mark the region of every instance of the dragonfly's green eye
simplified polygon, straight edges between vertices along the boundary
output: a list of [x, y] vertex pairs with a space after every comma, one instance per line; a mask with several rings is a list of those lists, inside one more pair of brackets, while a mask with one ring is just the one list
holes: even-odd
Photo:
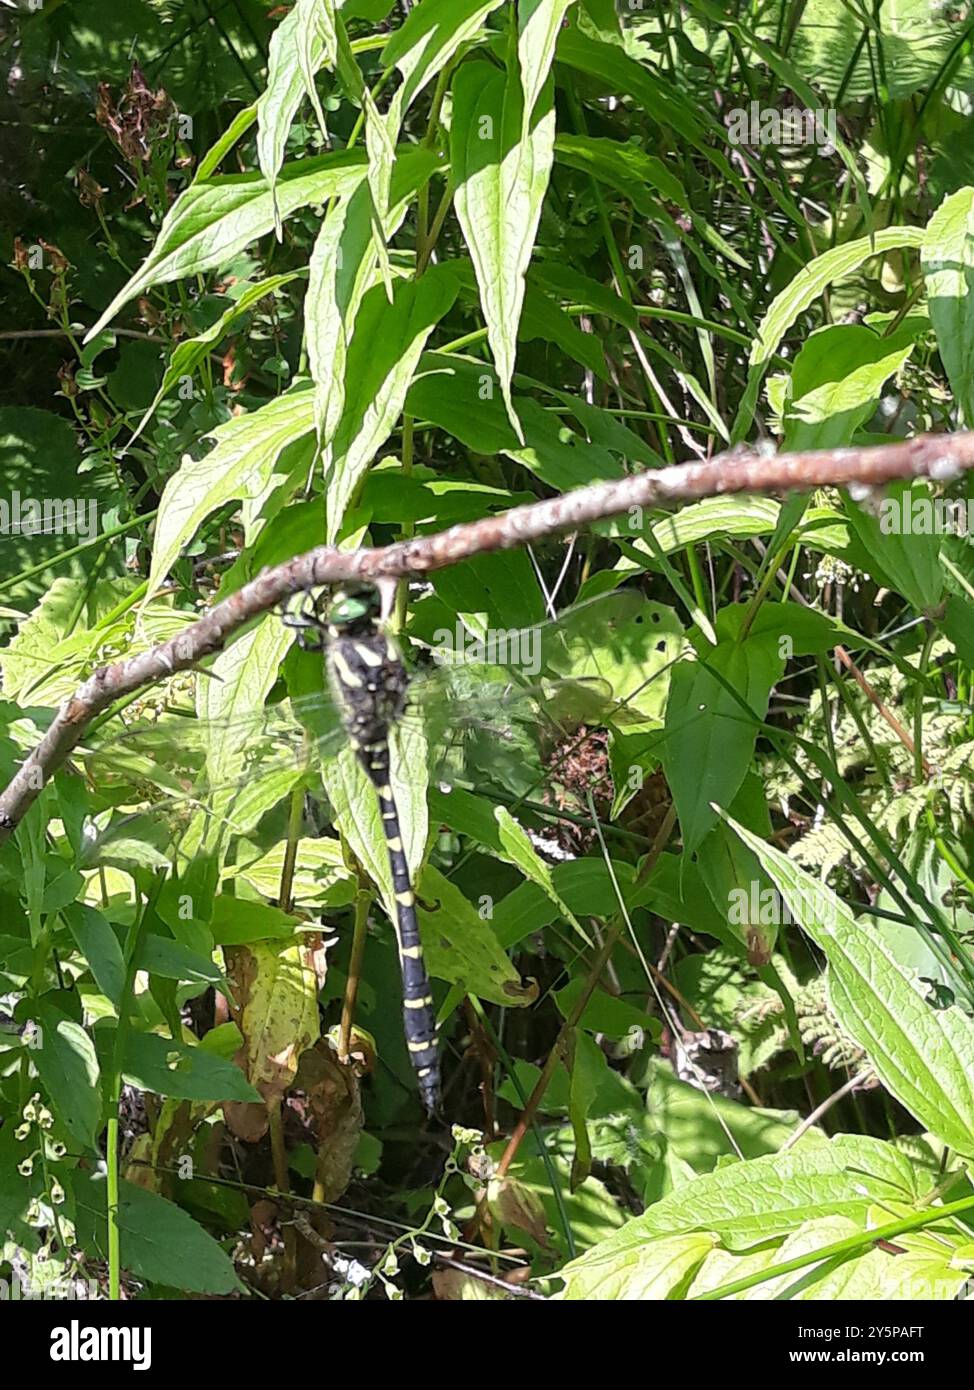
[[378, 592], [369, 586], [353, 590], [339, 590], [335, 595], [328, 611], [328, 624], [337, 628], [351, 628], [364, 621], [372, 621], [378, 617], [380, 606]]

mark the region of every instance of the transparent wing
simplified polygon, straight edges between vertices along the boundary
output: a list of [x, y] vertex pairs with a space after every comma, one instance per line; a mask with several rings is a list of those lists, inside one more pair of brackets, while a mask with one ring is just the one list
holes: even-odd
[[[454, 634], [435, 632], [421, 644], [402, 725], [422, 730], [432, 778], [485, 789], [493, 785], [516, 797], [541, 785], [551, 773], [553, 755], [582, 730], [611, 723], [618, 728], [659, 720], [665, 701], [665, 676], [682, 647], [682, 632], [670, 610], [650, 603], [632, 591], [622, 591], [579, 605], [557, 620], [507, 632], [469, 627]], [[345, 742], [341, 719], [318, 674], [319, 688], [235, 719], [205, 720], [184, 709], [89, 740], [72, 755], [90, 772], [105, 807], [93, 845], [104, 851], [107, 842], [152, 827], [154, 840], [181, 839], [188, 856], [221, 835], [253, 836], [262, 819], [304, 790], [324, 801], [319, 775], [322, 765], [337, 756]], [[212, 773], [225, 766], [227, 747], [238, 751], [231, 780]]]

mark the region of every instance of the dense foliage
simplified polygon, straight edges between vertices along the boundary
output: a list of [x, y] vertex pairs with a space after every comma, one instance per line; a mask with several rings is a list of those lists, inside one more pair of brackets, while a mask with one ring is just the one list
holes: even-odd
[[[449, 782], [404, 724], [395, 788], [440, 1022], [445, 1123], [423, 1117], [402, 1038], [393, 890], [371, 787], [301, 712], [323, 710], [321, 665], [271, 613], [209, 661], [103, 715], [0, 850], [0, 1264], [31, 1287], [77, 1279], [118, 1296], [699, 1298], [954, 1298], [974, 1264], [974, 886], [971, 835], [974, 635], [965, 478], [861, 492], [711, 498], [465, 562], [397, 588], [390, 622], [420, 673], [459, 647], [478, 692], [458, 708], [481, 733], [473, 769]], [[612, 0], [303, 0], [273, 9], [257, 0], [4, 0], [2, 363], [3, 781], [85, 675], [171, 637], [263, 569], [327, 541], [349, 549], [440, 530], [581, 486], [759, 441], [772, 452], [853, 446], [974, 427], [974, 23], [967, 4]]]

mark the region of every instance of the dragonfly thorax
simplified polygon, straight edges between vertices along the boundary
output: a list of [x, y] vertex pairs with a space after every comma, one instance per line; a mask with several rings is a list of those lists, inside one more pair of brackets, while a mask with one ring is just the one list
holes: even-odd
[[330, 686], [349, 739], [364, 747], [385, 739], [390, 725], [396, 721], [403, 711], [408, 683], [408, 676], [396, 645], [384, 632], [374, 629], [366, 635], [345, 635], [331, 638], [326, 647], [325, 657]]

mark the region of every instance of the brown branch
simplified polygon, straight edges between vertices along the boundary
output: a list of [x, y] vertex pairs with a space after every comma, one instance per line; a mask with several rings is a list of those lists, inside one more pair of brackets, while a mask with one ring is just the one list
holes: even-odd
[[35, 800], [44, 783], [78, 743], [87, 725], [116, 699], [189, 668], [221, 649], [236, 630], [301, 590], [353, 579], [377, 580], [432, 572], [479, 554], [520, 546], [641, 508], [742, 492], [763, 494], [828, 486], [876, 487], [893, 480], [923, 477], [945, 482], [974, 467], [974, 431], [949, 435], [929, 435], [889, 445], [772, 455], [741, 447], [707, 461], [642, 472], [526, 505], [439, 533], [415, 537], [385, 547], [345, 551], [325, 545], [263, 572], [171, 640], [131, 658], [96, 670], [63, 704], [42, 739], [0, 796], [0, 843], [10, 833]]

